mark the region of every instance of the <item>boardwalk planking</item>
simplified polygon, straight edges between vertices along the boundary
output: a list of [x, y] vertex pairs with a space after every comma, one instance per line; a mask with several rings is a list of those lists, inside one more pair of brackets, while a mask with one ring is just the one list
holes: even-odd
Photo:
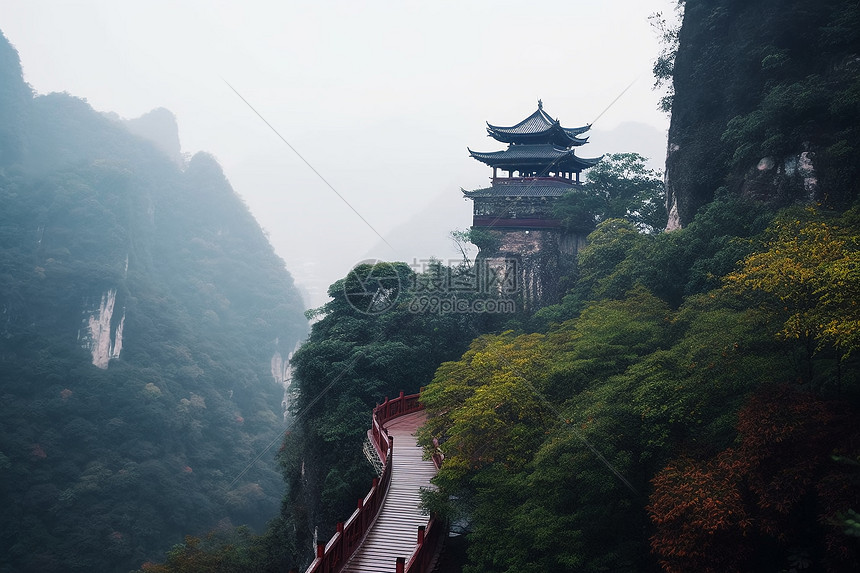
[[432, 461], [422, 459], [422, 450], [416, 443], [414, 431], [424, 423], [425, 413], [420, 411], [393, 419], [385, 425], [389, 433], [394, 439], [394, 447], [391, 483], [382, 508], [376, 521], [360, 547], [344, 568], [344, 573], [361, 573], [394, 572], [396, 557], [403, 557], [408, 560], [417, 545], [417, 528], [428, 524], [428, 516], [420, 512], [420, 488], [430, 486], [430, 480], [437, 472]]

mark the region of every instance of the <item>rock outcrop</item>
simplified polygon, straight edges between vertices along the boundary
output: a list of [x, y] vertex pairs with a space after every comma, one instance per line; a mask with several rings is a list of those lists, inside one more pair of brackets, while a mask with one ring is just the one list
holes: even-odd
[[860, 100], [857, 79], [860, 74], [860, 8], [857, 3], [843, 0], [707, 0], [687, 0], [674, 68], [674, 96], [666, 162], [667, 208], [670, 214], [669, 229], [688, 224], [699, 208], [720, 193], [744, 194], [779, 204], [812, 201], [840, 209], [856, 199], [860, 185]]

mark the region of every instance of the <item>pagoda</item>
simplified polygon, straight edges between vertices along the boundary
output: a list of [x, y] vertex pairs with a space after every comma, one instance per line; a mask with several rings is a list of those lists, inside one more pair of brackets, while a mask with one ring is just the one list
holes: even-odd
[[565, 232], [553, 211], [559, 197], [581, 186], [580, 173], [600, 162], [601, 158], [583, 158], [576, 155], [575, 149], [587, 143], [587, 137], [581, 137], [591, 128], [590, 124], [572, 128], [564, 127], [544, 110], [539, 99], [537, 110], [520, 122], [510, 127], [487, 124], [487, 134], [498, 142], [509, 144], [503, 151], [481, 152], [468, 150], [471, 157], [492, 167], [491, 186], [462, 193], [474, 202], [472, 236], [484, 235], [486, 240], [479, 247], [479, 258], [515, 259], [526, 306], [540, 306], [554, 302], [558, 297], [558, 278], [566, 271], [565, 267], [575, 256], [584, 239]]

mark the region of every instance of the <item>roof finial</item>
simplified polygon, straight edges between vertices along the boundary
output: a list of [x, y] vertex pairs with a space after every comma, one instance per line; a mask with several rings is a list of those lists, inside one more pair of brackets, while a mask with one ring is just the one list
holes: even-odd
[[542, 100], [540, 99], [538, 99], [538, 109], [541, 110], [542, 110], [542, 105], [543, 107]]

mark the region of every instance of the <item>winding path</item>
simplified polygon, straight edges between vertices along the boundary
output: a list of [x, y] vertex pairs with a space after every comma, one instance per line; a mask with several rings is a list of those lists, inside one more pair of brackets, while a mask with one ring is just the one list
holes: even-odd
[[318, 544], [316, 557], [305, 573], [430, 573], [447, 531], [445, 524], [434, 516], [423, 514], [420, 509], [420, 490], [431, 486], [430, 482], [441, 463], [441, 457], [434, 456], [434, 460], [422, 460], [422, 448], [416, 444], [415, 431], [425, 422], [425, 415], [418, 394], [406, 396], [402, 392], [398, 398], [379, 404], [373, 409], [371, 428], [368, 432], [369, 439], [383, 464], [382, 474], [374, 480], [370, 490], [347, 521], [336, 524], [336, 532], [328, 542]]
[[389, 435], [394, 438], [391, 482], [381, 510], [372, 528], [343, 571], [349, 573], [395, 572], [397, 556], [408, 560], [417, 546], [417, 527], [427, 527], [429, 516], [420, 512], [420, 488], [430, 487], [430, 480], [436, 473], [436, 467], [431, 460], [422, 460], [422, 448], [416, 444], [414, 431], [423, 424], [426, 417], [423, 410], [394, 419], [385, 425]]

